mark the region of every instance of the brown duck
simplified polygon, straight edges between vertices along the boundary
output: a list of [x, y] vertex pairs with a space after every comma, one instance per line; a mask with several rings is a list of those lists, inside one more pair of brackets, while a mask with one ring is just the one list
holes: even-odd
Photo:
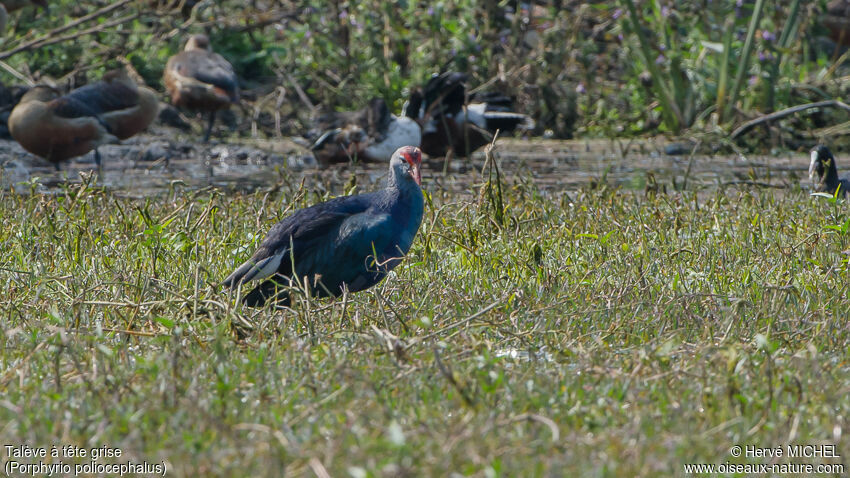
[[173, 56], [168, 60], [164, 72], [164, 82], [175, 106], [209, 113], [209, 122], [204, 138], [204, 142], [208, 141], [210, 136], [217, 111], [228, 107], [239, 100], [238, 80], [231, 64], [220, 55], [211, 50], [208, 36], [201, 34], [197, 34], [190, 37], [185, 46], [184, 51]]
[[9, 117], [9, 129], [12, 137], [28, 151], [53, 163], [59, 169], [58, 163], [94, 150], [96, 163], [100, 167], [100, 157], [97, 147], [103, 144], [131, 137], [143, 130], [153, 121], [158, 111], [158, 101], [154, 92], [146, 87], [139, 87], [122, 69], [107, 72], [101, 81], [81, 87], [63, 96], [54, 88], [44, 85], [37, 85], [24, 95]]

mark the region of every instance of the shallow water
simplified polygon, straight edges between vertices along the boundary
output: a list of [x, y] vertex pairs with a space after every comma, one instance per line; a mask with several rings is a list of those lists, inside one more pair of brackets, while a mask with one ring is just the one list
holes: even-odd
[[[757, 156], [689, 154], [666, 154], [667, 143], [664, 139], [562, 141], [535, 139], [503, 139], [498, 142], [496, 151], [502, 175], [509, 184], [514, 181], [532, 181], [543, 192], [571, 192], [601, 180], [624, 189], [643, 190], [651, 176], [669, 191], [685, 186], [689, 189], [708, 191], [721, 187], [755, 188], [768, 187], [787, 192], [799, 184], [808, 189], [808, 154], [784, 152], [774, 156]], [[337, 195], [355, 171], [361, 190], [374, 189], [384, 182], [387, 165], [363, 163], [319, 167], [304, 147], [286, 139], [203, 144], [190, 137], [173, 138], [167, 128], [132, 138], [119, 145], [102, 146], [103, 170], [99, 183], [123, 195], [142, 198], [167, 191], [177, 185], [190, 188], [216, 187], [226, 192], [255, 190], [284, 182], [297, 185], [303, 180], [310, 188], [331, 189]], [[26, 191], [33, 187], [42, 192], [58, 191], [63, 185], [80, 181], [80, 175], [96, 170], [91, 153], [64, 164], [59, 172], [50, 164], [26, 152], [16, 142], [0, 140], [0, 188]], [[472, 186], [481, 183], [485, 157], [481, 150], [470, 159], [456, 158], [446, 164], [441, 160], [425, 160], [422, 183], [430, 190], [461, 194], [473, 192]]]

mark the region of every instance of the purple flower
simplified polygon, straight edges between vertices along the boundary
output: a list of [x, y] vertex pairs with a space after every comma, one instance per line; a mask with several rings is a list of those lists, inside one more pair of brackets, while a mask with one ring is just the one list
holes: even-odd
[[666, 59], [665, 58], [663, 54], [659, 54], [655, 61], [655, 63], [659, 65], [664, 63]]
[[665, 18], [670, 16], [671, 11], [669, 7], [665, 5], [665, 6], [662, 7], [661, 12], [662, 16], [665, 17]]
[[775, 41], [776, 37], [775, 36], [772, 32], [768, 31], [762, 31], [762, 38], [767, 42], [771, 42]]
[[434, 11], [433, 7], [429, 6], [427, 12], [428, 15], [433, 17], [435, 15], [435, 11]]
[[348, 18], [348, 14], [347, 10], [343, 10], [338, 14], [339, 19], [344, 20]]
[[313, 33], [309, 30], [306, 30], [304, 34], [304, 38], [307, 39], [311, 38], [312, 34]]
[[618, 19], [623, 13], [622, 9], [619, 8], [615, 10], [615, 11], [613, 14], [613, 19]]
[[620, 42], [622, 42], [624, 39], [624, 37], [622, 33], [619, 33], [617, 37]]
[[750, 77], [748, 81], [749, 86], [755, 86], [758, 82], [758, 77], [755, 75], [754, 75]]
[[582, 94], [586, 93], [586, 89], [584, 84], [580, 82], [577, 85], [575, 88], [575, 92], [578, 94]]

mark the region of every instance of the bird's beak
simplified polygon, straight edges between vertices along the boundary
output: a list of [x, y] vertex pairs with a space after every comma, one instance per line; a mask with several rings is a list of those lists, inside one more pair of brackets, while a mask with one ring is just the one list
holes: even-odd
[[816, 149], [811, 152], [811, 161], [809, 169], [809, 174], [810, 180], [814, 180], [815, 171], [818, 160], [819, 155]]
[[421, 186], [421, 173], [420, 166], [416, 164], [411, 164], [410, 166], [409, 173], [417, 185]]

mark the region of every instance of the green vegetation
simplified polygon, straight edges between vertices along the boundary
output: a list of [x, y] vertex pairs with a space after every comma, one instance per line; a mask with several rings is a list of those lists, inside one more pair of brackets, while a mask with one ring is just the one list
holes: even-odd
[[[30, 7], [15, 14], [14, 30], [5, 37], [3, 50], [9, 52], [42, 36], [46, 39], [6, 59], [19, 75], [35, 81], [46, 76], [76, 84], [97, 78], [121, 56], [135, 66], [150, 85], [161, 90], [161, 73], [167, 58], [181, 48], [188, 32], [210, 32], [214, 48], [235, 64], [244, 86], [244, 125], [259, 118], [259, 133], [268, 137], [302, 133], [314, 107], [347, 109], [364, 105], [372, 96], [382, 95], [399, 111], [408, 87], [422, 83], [433, 73], [450, 69], [470, 72], [472, 83], [515, 95], [518, 108], [536, 119], [539, 133], [547, 132], [556, 137], [630, 135], [695, 132], [713, 133], [720, 139], [739, 124], [762, 113], [819, 100], [844, 97], [841, 65], [845, 59], [827, 38], [821, 3], [771, 0], [750, 1], [674, 2], [624, 0], [593, 3], [555, 1], [535, 6], [473, 1], [391, 2], [380, 0], [320, 2], [315, 1], [201, 2], [185, 18], [176, 7], [182, 2], [162, 0], [123, 0], [105, 14], [52, 35], [47, 33], [84, 18], [103, 7], [103, 2], [56, 0], [47, 16]], [[788, 118], [779, 130], [792, 144], [807, 144], [836, 131], [816, 131], [827, 124], [846, 120], [846, 113], [821, 112]], [[3, 81], [18, 82], [6, 70], [1, 70]]]
[[[37, 177], [0, 195], [0, 445], [119, 447], [124, 461], [168, 464], [170, 476], [444, 476], [678, 476], [689, 463], [767, 463], [768, 459], [730, 456], [732, 445], [835, 444], [840, 460], [811, 460], [848, 466], [850, 401], [850, 210], [842, 200], [810, 196], [797, 186], [784, 190], [701, 189], [703, 183], [676, 180], [636, 171], [633, 183], [647, 191], [618, 191], [601, 178], [578, 192], [539, 188], [541, 176], [557, 184], [577, 159], [563, 149], [548, 172], [486, 166], [469, 174], [427, 173], [426, 217], [408, 258], [378, 287], [336, 300], [317, 300], [296, 292], [292, 310], [244, 310], [233, 293], [215, 286], [256, 247], [271, 224], [293, 210], [375, 181], [364, 169], [334, 169], [335, 183], [320, 184], [317, 173], [280, 169], [267, 176], [278, 183], [249, 194], [180, 187], [136, 200], [86, 179], [43, 194]], [[0, 52], [2, 83], [52, 80], [77, 87], [124, 61], [161, 92], [161, 70], [189, 33], [209, 31], [214, 48], [233, 63], [244, 83], [239, 134], [249, 136], [254, 121], [261, 137], [303, 133], [314, 107], [351, 108], [379, 94], [400, 109], [406, 90], [441, 69], [468, 71], [474, 84], [514, 94], [521, 110], [554, 137], [683, 134], [709, 145], [729, 143], [728, 132], [760, 113], [845, 94], [842, 54], [820, 46], [819, 3], [777, 0], [553, 2], [532, 8], [497, 2], [203, 1], [185, 18], [170, 0], [55, 0], [48, 15], [29, 7], [14, 13]], [[795, 147], [847, 132], [846, 113], [817, 110], [770, 124], [782, 144]], [[744, 146], [767, 147], [764, 131], [753, 127]], [[443, 184], [470, 184], [459, 194], [440, 189]], [[630, 160], [629, 146], [616, 145], [624, 162]], [[550, 155], [547, 144], [524, 158]]]
[[785, 193], [726, 191], [666, 194], [616, 191], [605, 185], [575, 194], [543, 194], [524, 173], [510, 176], [502, 187], [460, 196], [432, 190], [422, 229], [406, 262], [378, 288], [335, 301], [299, 299], [291, 311], [242, 310], [228, 294], [211, 287], [247, 256], [269, 224], [293, 208], [321, 198], [286, 174], [277, 187], [242, 196], [175, 190], [156, 198], [134, 201], [85, 183], [52, 195], [31, 195], [25, 191], [0, 193], [0, 288], [0, 344], [0, 419], [4, 443], [121, 447], [132, 461], [167, 462], [174, 476], [260, 476], [275, 470], [306, 476], [323, 467], [334, 476], [445, 476], [451, 471], [473, 475], [651, 476], [681, 474], [683, 463], [763, 462], [728, 456], [733, 444], [836, 443], [841, 457], [850, 456], [850, 448], [840, 436], [849, 415], [848, 259], [850, 214], [844, 203], [812, 198], [800, 190]]

